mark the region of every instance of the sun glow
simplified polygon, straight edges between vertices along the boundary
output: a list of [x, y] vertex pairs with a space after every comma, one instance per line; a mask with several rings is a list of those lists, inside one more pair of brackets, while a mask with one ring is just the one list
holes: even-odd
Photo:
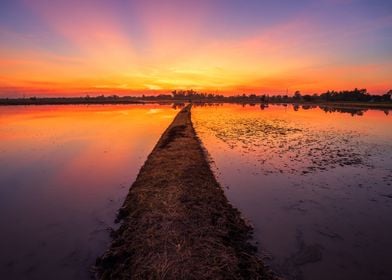
[[[297, 90], [307, 92], [358, 87], [366, 87], [371, 91], [382, 93], [389, 89], [392, 71], [391, 50], [383, 47], [392, 43], [384, 30], [392, 26], [391, 16], [382, 14], [376, 19], [364, 17], [359, 21], [352, 19], [341, 19], [337, 13], [334, 23], [328, 21], [326, 12], [352, 9], [357, 16], [363, 13], [360, 7], [330, 1], [320, 4], [291, 6], [287, 2], [273, 19], [267, 13], [278, 8], [267, 1], [262, 5], [257, 1], [249, 1], [249, 7], [222, 1], [198, 1], [194, 3], [178, 1], [125, 1], [113, 3], [108, 1], [59, 1], [52, 2], [40, 1], [14, 1], [5, 7], [4, 11], [22, 10], [18, 25], [11, 25], [12, 18], [8, 16], [0, 20], [0, 94], [4, 96], [21, 93], [66, 95], [70, 94], [115, 92], [120, 94], [165, 92], [177, 88], [227, 93], [258, 92], [279, 93]], [[346, 26], [343, 32], [335, 20]], [[315, 13], [309, 14], [311, 8]]]

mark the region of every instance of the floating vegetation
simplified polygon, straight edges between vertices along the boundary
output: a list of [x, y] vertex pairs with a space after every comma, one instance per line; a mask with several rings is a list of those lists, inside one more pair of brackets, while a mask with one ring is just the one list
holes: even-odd
[[353, 131], [341, 131], [337, 129], [329, 128], [322, 130], [309, 127], [297, 122], [278, 118], [270, 119], [256, 118], [252, 116], [227, 115], [220, 114], [215, 111], [209, 115], [205, 114], [202, 118], [196, 115], [193, 120], [200, 134], [211, 134], [226, 144], [232, 149], [240, 149], [243, 154], [252, 153], [254, 158], [262, 165], [262, 170], [266, 173], [283, 172], [307, 174], [316, 171], [332, 169], [338, 166], [361, 165], [372, 166], [366, 159], [371, 147], [360, 139], [360, 133]]

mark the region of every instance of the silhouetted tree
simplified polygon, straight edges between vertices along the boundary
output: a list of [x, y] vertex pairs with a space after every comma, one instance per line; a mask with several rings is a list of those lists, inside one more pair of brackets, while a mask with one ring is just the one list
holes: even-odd
[[300, 91], [295, 91], [293, 98], [296, 100], [300, 100], [301, 99], [301, 95]]

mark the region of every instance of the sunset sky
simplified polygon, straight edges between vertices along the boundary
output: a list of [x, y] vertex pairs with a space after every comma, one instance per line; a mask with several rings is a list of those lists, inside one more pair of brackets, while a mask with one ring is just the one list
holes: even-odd
[[284, 93], [299, 90], [305, 93], [321, 92], [331, 89], [367, 88], [371, 93], [384, 93], [392, 88], [392, 0], [283, 0], [277, 1], [241, 0], [82, 0], [0, 0], [0, 96], [6, 97], [65, 95], [83, 95], [87, 93], [129, 94], [166, 92], [175, 89], [191, 89], [229, 94], [246, 93]]

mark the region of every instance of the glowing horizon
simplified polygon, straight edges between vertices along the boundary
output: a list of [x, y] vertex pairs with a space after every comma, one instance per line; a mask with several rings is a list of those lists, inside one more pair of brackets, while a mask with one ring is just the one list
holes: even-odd
[[384, 93], [392, 88], [392, 4], [388, 1], [349, 0], [295, 1], [284, 0], [277, 4], [272, 1], [249, 0], [245, 1], [221, 0], [179, 1], [137, 0], [107, 1], [52, 1], [2, 0], [0, 17], [0, 96], [43, 95], [79, 95], [87, 93], [139, 94], [167, 92], [173, 89], [191, 89], [229, 94], [244, 93], [280, 93], [298, 91], [308, 93], [357, 88], [366, 88], [373, 93]]

